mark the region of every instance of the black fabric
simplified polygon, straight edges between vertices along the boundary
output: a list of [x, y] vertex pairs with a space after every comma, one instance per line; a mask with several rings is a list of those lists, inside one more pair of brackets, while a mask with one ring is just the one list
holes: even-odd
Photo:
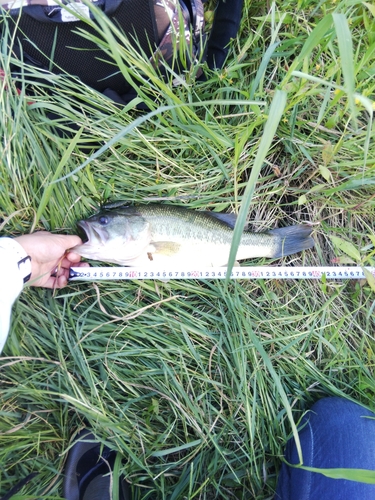
[[217, 69], [223, 67], [228, 53], [228, 45], [231, 39], [236, 37], [240, 23], [243, 4], [243, 0], [219, 0], [216, 10], [211, 34], [209, 38], [207, 50], [207, 64], [210, 69]]
[[[114, 60], [94, 43], [79, 34], [79, 29], [100, 38], [100, 32], [83, 21], [62, 22], [59, 10], [52, 6], [35, 6], [25, 6], [21, 11], [11, 11], [10, 19], [14, 20], [13, 29], [17, 29], [15, 37], [16, 42], [12, 49], [17, 58], [23, 58], [26, 62], [57, 74], [63, 73], [77, 77], [84, 83], [111, 98], [120, 105], [125, 105], [136, 96], [136, 89], [132, 88], [118, 69]], [[152, 0], [96, 0], [94, 4], [103, 9], [110, 19], [127, 35], [128, 39], [136, 48], [140, 46], [147, 56], [151, 57], [160, 42], [158, 34]], [[224, 65], [228, 52], [228, 45], [231, 39], [235, 37], [239, 29], [243, 0], [218, 0], [212, 31], [204, 55], [210, 69], [220, 68]], [[184, 0], [194, 25], [195, 11], [195, 0]], [[179, 72], [178, 62], [176, 58], [174, 71]], [[12, 72], [17, 78], [17, 67]], [[39, 82], [34, 80], [35, 85]]]
[[[129, 85], [108, 55], [95, 44], [76, 33], [78, 27], [98, 36], [97, 31], [81, 21], [68, 23], [54, 22], [44, 12], [40, 6], [30, 6], [24, 8], [20, 17], [15, 18], [13, 22], [18, 23], [17, 41], [24, 52], [43, 67], [55, 73], [62, 73], [62, 67], [65, 73], [78, 77], [89, 86], [101, 92], [109, 88], [121, 95], [127, 92]], [[136, 47], [135, 36], [142, 48], [149, 57], [153, 54], [149, 47], [155, 47], [155, 33], [148, 0], [123, 0], [110, 17], [124, 32], [129, 34], [129, 41]]]

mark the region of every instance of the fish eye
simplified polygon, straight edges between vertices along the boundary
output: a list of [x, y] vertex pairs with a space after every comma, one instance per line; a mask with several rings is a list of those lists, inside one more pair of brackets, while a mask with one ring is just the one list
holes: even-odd
[[101, 225], [107, 225], [109, 221], [108, 218], [109, 217], [104, 216], [100, 216], [98, 220]]

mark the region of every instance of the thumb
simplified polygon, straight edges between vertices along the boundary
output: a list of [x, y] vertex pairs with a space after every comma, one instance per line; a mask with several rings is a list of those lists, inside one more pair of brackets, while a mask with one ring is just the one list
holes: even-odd
[[66, 250], [68, 250], [78, 245], [82, 245], [82, 241], [80, 237], [76, 235], [58, 235], [63, 246]]

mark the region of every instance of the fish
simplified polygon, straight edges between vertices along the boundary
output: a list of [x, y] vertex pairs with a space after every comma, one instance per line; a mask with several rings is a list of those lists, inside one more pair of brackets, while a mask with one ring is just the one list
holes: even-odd
[[[86, 241], [82, 244], [71, 249], [84, 258], [117, 264], [124, 266], [169, 266], [189, 266], [218, 267], [225, 266], [228, 262], [236, 216], [232, 214], [225, 214], [208, 211], [193, 210], [180, 206], [154, 203], [141, 205], [128, 205], [118, 202], [104, 207], [96, 214], [77, 223], [83, 233]], [[280, 258], [314, 247], [314, 241], [311, 236], [312, 226], [302, 224], [279, 228], [260, 233], [256, 233], [244, 230], [241, 238], [236, 257], [237, 262], [257, 257]]]

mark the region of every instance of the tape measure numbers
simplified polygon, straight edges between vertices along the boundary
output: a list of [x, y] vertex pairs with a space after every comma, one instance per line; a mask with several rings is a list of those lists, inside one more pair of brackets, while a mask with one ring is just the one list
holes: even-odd
[[[114, 280], [143, 280], [150, 279], [154, 280], [161, 279], [196, 279], [200, 280], [217, 279], [225, 279], [227, 276], [227, 267], [196, 269], [158, 269], [130, 267], [94, 267], [86, 268], [72, 267], [70, 271], [70, 281], [76, 281], [80, 280], [91, 281]], [[252, 280], [261, 279], [292, 279], [296, 280], [313, 279], [322, 279], [324, 275], [327, 280], [361, 279], [366, 278], [362, 267], [290, 267], [254, 266], [256, 267], [234, 267], [230, 274], [230, 279], [248, 279]], [[375, 277], [375, 268], [366, 267], [367, 270]]]

